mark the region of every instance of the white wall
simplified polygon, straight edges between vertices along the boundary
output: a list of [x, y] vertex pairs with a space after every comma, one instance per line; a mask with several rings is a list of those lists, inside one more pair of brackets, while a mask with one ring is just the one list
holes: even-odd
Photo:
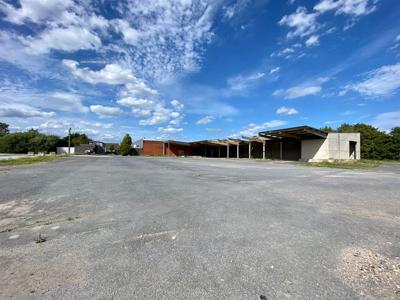
[[360, 157], [360, 133], [329, 133], [327, 138], [325, 139], [302, 140], [301, 147], [301, 160], [306, 161], [338, 160], [340, 159], [342, 160], [355, 159], [351, 157], [349, 152], [350, 148], [350, 141], [356, 142], [356, 150], [355, 152], [357, 161]]
[[316, 160], [324, 160], [328, 159], [329, 155], [329, 143], [328, 139], [313, 139], [311, 140], [302, 140], [301, 143], [301, 160], [305, 161]]
[[[68, 147], [57, 147], [57, 154], [68, 154]], [[76, 148], [72, 147], [70, 149], [70, 154], [74, 154], [75, 153], [75, 149]]]
[[329, 149], [330, 159], [340, 159], [344, 160], [349, 159], [353, 159], [349, 155], [350, 141], [356, 142], [356, 159], [360, 159], [360, 133], [329, 133], [328, 135], [329, 145]]

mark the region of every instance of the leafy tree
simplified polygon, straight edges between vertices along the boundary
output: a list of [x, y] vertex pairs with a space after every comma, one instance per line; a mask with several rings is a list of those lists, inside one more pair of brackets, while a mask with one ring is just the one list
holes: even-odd
[[5, 153], [15, 153], [40, 152], [44, 152], [55, 151], [56, 147], [59, 142], [60, 138], [56, 136], [52, 135], [46, 135], [38, 132], [37, 130], [32, 129], [25, 132], [18, 132], [5, 135], [0, 137], [0, 152]]
[[335, 131], [332, 127], [328, 126], [325, 126], [319, 129], [325, 132], [329, 132], [327, 133], [331, 132], [335, 132]]
[[[92, 140], [89, 138], [88, 138], [86, 134], [77, 133], [73, 133], [72, 135], [71, 133], [71, 147], [83, 144], [89, 144]], [[59, 146], [64, 146], [64, 147], [68, 146], [68, 141], [69, 137], [67, 136], [65, 136]]]
[[391, 130], [390, 134], [392, 141], [392, 147], [393, 155], [393, 159], [399, 160], [400, 158], [400, 127], [395, 127]]
[[130, 155], [132, 152], [132, 140], [129, 134], [126, 134], [120, 144], [119, 149], [120, 154], [126, 156], [126, 155]]
[[3, 136], [9, 134], [9, 125], [5, 123], [0, 122], [0, 136]]
[[354, 129], [354, 125], [350, 125], [350, 124], [345, 123], [343, 124], [337, 128], [336, 132], [343, 133], [348, 133], [355, 132]]

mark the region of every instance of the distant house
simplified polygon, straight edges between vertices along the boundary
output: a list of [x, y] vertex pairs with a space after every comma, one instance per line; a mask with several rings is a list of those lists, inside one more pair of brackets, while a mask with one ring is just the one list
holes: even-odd
[[[59, 154], [68, 154], [69, 148], [67, 147], [57, 147], [56, 149], [56, 153]], [[74, 154], [75, 152], [75, 147], [70, 147], [70, 154]]]
[[93, 148], [94, 153], [99, 154], [104, 154], [106, 151], [105, 143], [100, 141], [94, 141], [89, 144], [95, 145], [94, 146], [94, 150]]
[[[104, 154], [106, 151], [106, 144], [102, 142], [98, 141], [94, 141], [87, 144], [83, 144], [77, 145], [70, 147], [70, 154], [80, 155], [91, 154]], [[68, 154], [68, 147], [57, 147], [57, 154]]]
[[118, 153], [119, 149], [119, 144], [117, 143], [104, 143], [104, 148], [106, 153], [116, 153], [114, 154]]
[[82, 144], [75, 146], [75, 152], [74, 154], [78, 155], [91, 154], [95, 153], [95, 144], [91, 143], [89, 144]]

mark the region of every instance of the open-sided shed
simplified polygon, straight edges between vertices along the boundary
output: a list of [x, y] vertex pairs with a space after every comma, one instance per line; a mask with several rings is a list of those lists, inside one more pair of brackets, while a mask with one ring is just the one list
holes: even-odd
[[237, 138], [232, 138], [213, 140], [203, 140], [191, 142], [185, 142], [170, 140], [166, 141], [152, 140], [138, 140], [135, 144], [139, 153], [143, 155], [178, 156], [197, 156], [219, 158], [244, 158], [294, 160], [313, 161], [343, 159], [360, 159], [360, 133], [328, 133], [318, 129], [307, 126], [295, 127], [264, 131], [259, 133], [258, 136]]
[[298, 127], [294, 127], [260, 132], [259, 135], [262, 137], [274, 139], [279, 141], [280, 153], [279, 155], [281, 159], [290, 160], [315, 161], [330, 160], [343, 160], [360, 159], [360, 133], [328, 133], [318, 129], [307, 126], [300, 126]]

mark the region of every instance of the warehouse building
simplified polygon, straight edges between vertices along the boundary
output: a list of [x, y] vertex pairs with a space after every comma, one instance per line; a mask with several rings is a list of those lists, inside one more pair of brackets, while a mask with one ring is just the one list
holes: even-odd
[[360, 159], [360, 133], [329, 133], [307, 126], [296, 127], [260, 132], [259, 136], [279, 141], [280, 147], [280, 159], [292, 160], [311, 161], [336, 160], [356, 160]]
[[276, 130], [264, 131], [253, 137], [231, 138], [220, 140], [206, 140], [190, 142], [173, 141], [173, 140], [166, 141], [142, 139], [134, 143], [134, 147], [140, 155], [153, 156], [193, 156], [225, 158], [272, 159], [300, 161], [346, 160], [360, 159], [360, 133], [329, 133], [307, 126], [301, 126]]

